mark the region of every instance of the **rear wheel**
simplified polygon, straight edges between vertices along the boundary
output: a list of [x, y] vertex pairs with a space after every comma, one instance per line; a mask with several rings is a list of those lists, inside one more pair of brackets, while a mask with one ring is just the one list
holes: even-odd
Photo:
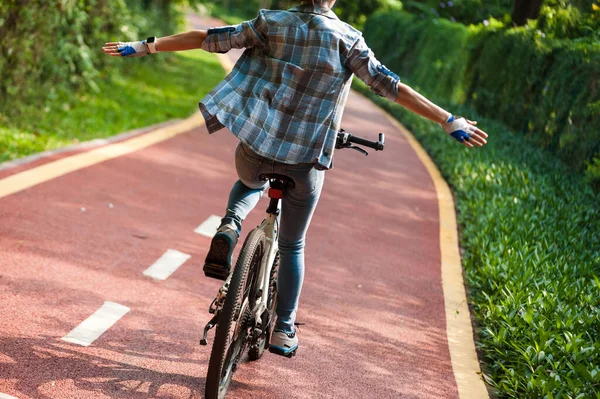
[[248, 236], [242, 248], [235, 267], [224, 304], [219, 316], [208, 369], [205, 392], [205, 399], [219, 399], [224, 398], [234, 373], [246, 347], [251, 333], [251, 313], [256, 301], [255, 295], [251, 294], [259, 275], [260, 266], [266, 247], [266, 239], [263, 231], [255, 228]]

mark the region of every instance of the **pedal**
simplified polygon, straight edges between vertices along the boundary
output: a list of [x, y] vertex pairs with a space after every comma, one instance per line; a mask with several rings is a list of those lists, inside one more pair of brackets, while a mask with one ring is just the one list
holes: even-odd
[[254, 342], [258, 341], [258, 340], [263, 334], [263, 330], [259, 328], [254, 328], [253, 332], [252, 333], [252, 341]]
[[216, 304], [217, 300], [217, 298], [215, 298], [209, 307], [209, 313], [211, 314], [215, 314], [217, 310]]
[[216, 315], [212, 317], [212, 318], [207, 324], [204, 329], [203, 336], [203, 337], [200, 341], [200, 345], [205, 346], [208, 344], [207, 336], [210, 329], [214, 328], [214, 327], [217, 323], [217, 315]]
[[269, 347], [269, 352], [282, 356], [289, 358], [291, 358], [295, 356], [297, 351], [297, 348], [292, 351], [288, 352], [287, 353], [280, 349], [275, 347]]
[[229, 270], [221, 265], [218, 265], [210, 263], [205, 263], [203, 269], [205, 276], [216, 279], [220, 280], [225, 281], [229, 275]]

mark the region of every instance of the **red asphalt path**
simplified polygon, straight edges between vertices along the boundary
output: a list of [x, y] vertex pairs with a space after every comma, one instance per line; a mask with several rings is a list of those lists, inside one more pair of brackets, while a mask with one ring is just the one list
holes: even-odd
[[[208, 216], [223, 214], [229, 190], [236, 178], [233, 160], [236, 138], [226, 130], [211, 136], [202, 127], [131, 154], [85, 168], [0, 199], [0, 392], [20, 398], [202, 398], [210, 348], [197, 345], [203, 327], [210, 318], [207, 309], [220, 285], [218, 281], [204, 278], [201, 268], [210, 240], [193, 232]], [[267, 353], [260, 361], [241, 365], [229, 390], [231, 398], [458, 398], [447, 342], [441, 269], [437, 196], [431, 177], [401, 133], [372, 102], [352, 92], [342, 126], [355, 134], [375, 138], [378, 132], [386, 132], [386, 151], [365, 157], [351, 150], [337, 151], [334, 169], [326, 174], [325, 187], [307, 239], [305, 282], [297, 320], [306, 324], [299, 333], [300, 345], [297, 357], [289, 359]], [[60, 340], [101, 306], [107, 300], [127, 306], [132, 310], [87, 348]], [[141, 274], [168, 249], [175, 249], [193, 256], [166, 281], [155, 281]], [[246, 232], [259, 223], [266, 207], [265, 199], [245, 223]], [[2, 171], [2, 177], [21, 169]]]

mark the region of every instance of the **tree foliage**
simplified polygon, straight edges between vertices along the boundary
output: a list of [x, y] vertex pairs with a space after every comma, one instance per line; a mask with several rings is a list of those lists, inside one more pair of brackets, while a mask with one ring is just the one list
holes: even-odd
[[[351, 0], [338, 0], [334, 6], [334, 10], [339, 17], [346, 22], [361, 27], [369, 16], [373, 13], [379, 10], [399, 10], [403, 7], [401, 0], [363, 0], [359, 1]], [[249, 19], [256, 15], [257, 11], [262, 8], [271, 9], [288, 9], [300, 3], [300, 1], [294, 0], [221, 0], [216, 2], [209, 2], [205, 1], [205, 3], [214, 3], [218, 7], [222, 7], [226, 12], [233, 13], [244, 19]]]
[[480, 23], [494, 19], [504, 22], [508, 26], [514, 25], [521, 26], [527, 24], [530, 19], [534, 24], [539, 20], [539, 28], [544, 32], [557, 37], [572, 38], [592, 35], [599, 30], [600, 1], [596, 0], [539, 0], [498, 0], [494, 1], [480, 0], [407, 0], [403, 2], [405, 10], [423, 18], [430, 17], [441, 17], [449, 19], [454, 22], [459, 22], [467, 25]]

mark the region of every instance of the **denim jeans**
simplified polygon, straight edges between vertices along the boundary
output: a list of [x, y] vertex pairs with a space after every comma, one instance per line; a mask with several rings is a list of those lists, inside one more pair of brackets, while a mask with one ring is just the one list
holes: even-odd
[[263, 173], [275, 173], [287, 176], [294, 180], [296, 186], [287, 190], [284, 195], [281, 207], [281, 222], [279, 238], [280, 262], [278, 277], [277, 321], [274, 328], [289, 332], [293, 331], [295, 318], [304, 277], [304, 257], [305, 237], [312, 217], [320, 196], [324, 180], [324, 171], [316, 170], [313, 164], [285, 164], [265, 158], [255, 153], [241, 142], [236, 149], [235, 160], [239, 180], [235, 183], [231, 191], [225, 216], [221, 224], [233, 223], [241, 234], [242, 222], [256, 205], [269, 184], [259, 180], [259, 175]]

